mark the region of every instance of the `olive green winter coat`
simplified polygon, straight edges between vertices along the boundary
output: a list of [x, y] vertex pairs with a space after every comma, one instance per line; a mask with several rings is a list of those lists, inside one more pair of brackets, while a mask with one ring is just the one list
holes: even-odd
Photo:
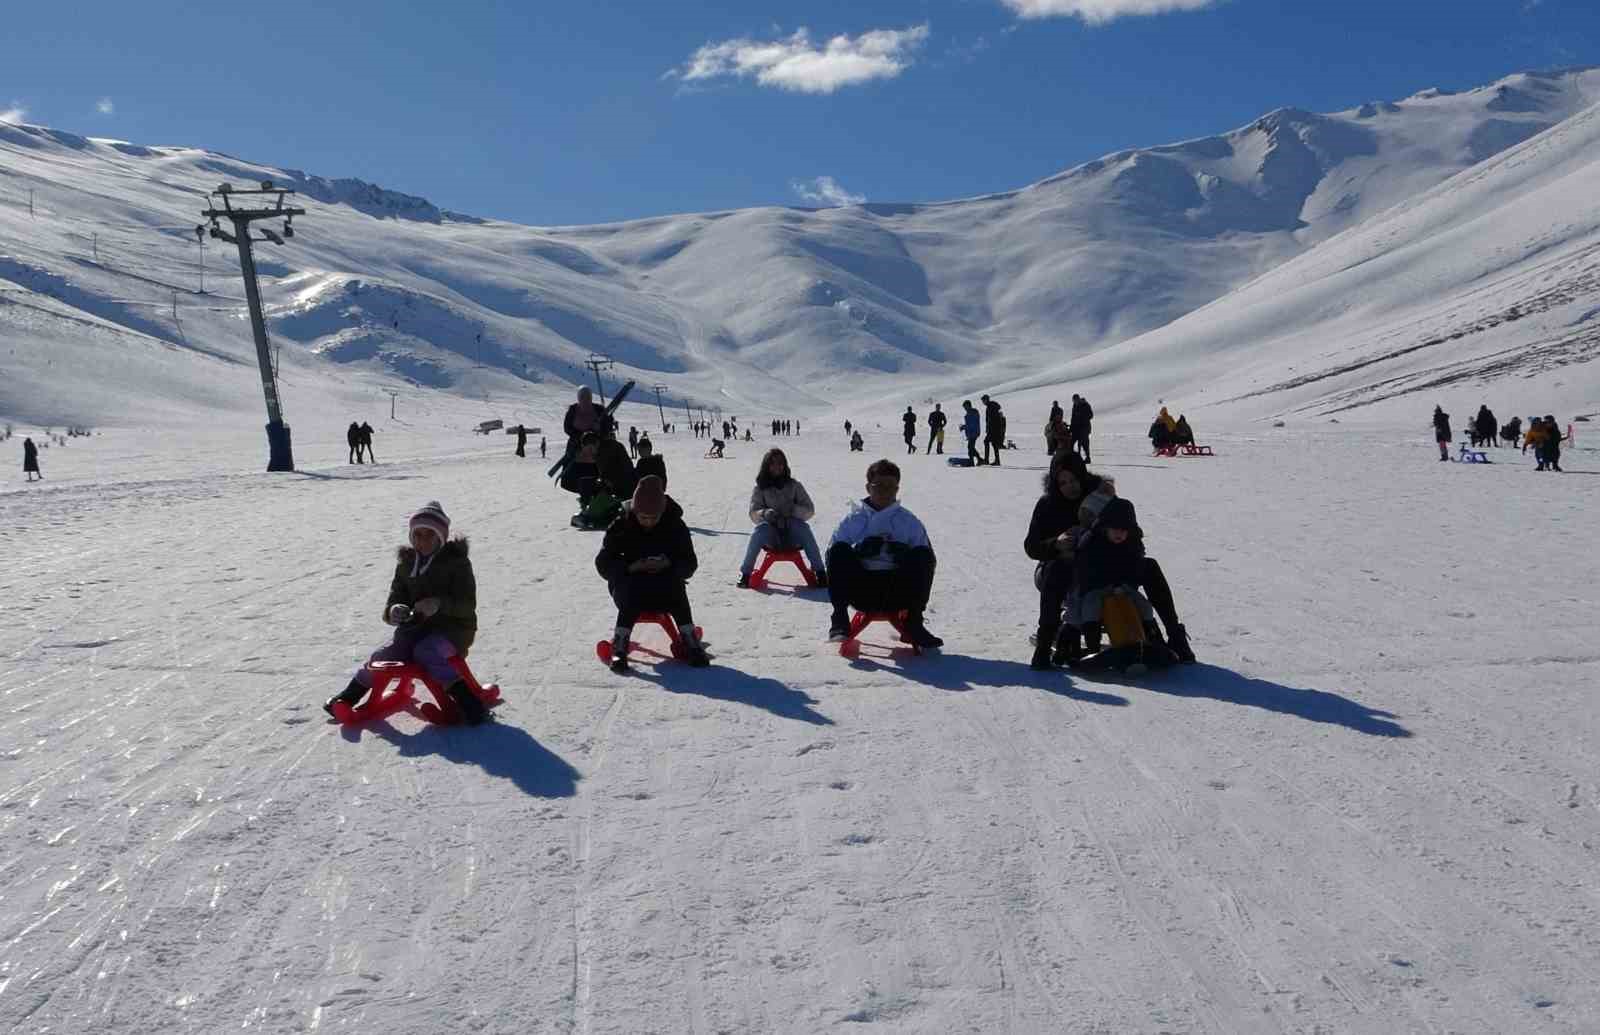
[[397, 552], [398, 562], [384, 611], [385, 618], [395, 603], [413, 606], [423, 598], [437, 597], [441, 606], [433, 617], [419, 622], [423, 633], [444, 635], [464, 656], [472, 645], [477, 630], [475, 577], [468, 553], [468, 540], [459, 537], [442, 545], [430, 559], [419, 561], [415, 549], [409, 546], [401, 546]]

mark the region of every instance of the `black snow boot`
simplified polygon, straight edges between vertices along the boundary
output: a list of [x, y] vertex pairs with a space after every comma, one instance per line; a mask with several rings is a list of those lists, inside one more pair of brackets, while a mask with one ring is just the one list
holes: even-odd
[[1081, 631], [1084, 643], [1083, 647], [1085, 656], [1099, 653], [1101, 649], [1102, 626], [1097, 622], [1087, 622], [1082, 625]]
[[1059, 626], [1040, 625], [1036, 633], [1034, 649], [1030, 665], [1033, 670], [1040, 671], [1054, 670], [1055, 665], [1053, 661], [1054, 642], [1059, 630]]
[[1055, 665], [1064, 667], [1069, 666], [1083, 656], [1082, 634], [1077, 627], [1063, 624], [1058, 631], [1053, 647], [1053, 660]]
[[1168, 628], [1167, 643], [1179, 662], [1183, 664], [1196, 664], [1196, 659], [1189, 642], [1185, 626], [1181, 624], [1174, 624]]
[[461, 714], [463, 720], [466, 724], [475, 726], [481, 724], [490, 718], [489, 710], [467, 685], [464, 680], [456, 680], [446, 689], [446, 693]]
[[340, 702], [346, 703], [353, 708], [359, 703], [369, 690], [356, 679], [352, 678], [348, 686], [338, 694], [331, 698], [323, 705], [324, 709], [330, 716], [334, 716], [334, 705]]

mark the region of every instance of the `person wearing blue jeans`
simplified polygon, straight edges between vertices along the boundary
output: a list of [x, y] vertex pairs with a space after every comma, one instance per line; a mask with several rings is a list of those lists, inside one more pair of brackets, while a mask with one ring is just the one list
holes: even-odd
[[827, 585], [827, 575], [823, 558], [808, 523], [815, 513], [814, 504], [802, 484], [792, 476], [786, 456], [781, 449], [773, 448], [764, 455], [750, 499], [749, 514], [754, 526], [740, 570], [739, 587], [747, 589], [757, 559], [762, 550], [803, 549], [821, 587]]

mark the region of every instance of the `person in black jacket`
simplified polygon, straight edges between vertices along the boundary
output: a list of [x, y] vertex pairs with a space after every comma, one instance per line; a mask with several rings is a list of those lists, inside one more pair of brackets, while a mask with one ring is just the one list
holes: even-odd
[[1069, 417], [1071, 446], [1074, 452], [1081, 452], [1082, 459], [1086, 464], [1092, 462], [1090, 451], [1090, 438], [1092, 427], [1093, 410], [1086, 398], [1074, 393]]
[[1088, 535], [1083, 537], [1078, 549], [1077, 588], [1080, 594], [1078, 614], [1087, 652], [1098, 650], [1103, 601], [1111, 592], [1124, 591], [1133, 600], [1150, 639], [1160, 640], [1160, 633], [1154, 622], [1154, 609], [1136, 590], [1146, 557], [1142, 530], [1138, 525], [1135, 508], [1129, 500], [1113, 497], [1103, 508]]
[[375, 464], [377, 463], [373, 449], [373, 436], [375, 432], [370, 423], [363, 421], [358, 428], [361, 449], [364, 450], [368, 461]]
[[28, 481], [33, 481], [35, 474], [42, 481], [42, 473], [39, 468], [37, 447], [31, 438], [25, 437], [23, 443], [23, 467]]
[[[984, 407], [984, 454], [981, 463], [997, 465], [1001, 463], [1000, 455], [1006, 441], [1006, 418], [998, 401], [984, 395], [980, 397]], [[993, 461], [989, 460], [991, 447], [993, 451]]]
[[362, 458], [361, 435], [358, 423], [353, 421], [347, 427], [348, 463], [364, 463]]
[[916, 453], [914, 442], [916, 435], [917, 417], [912, 408], [909, 404], [902, 418], [904, 428], [903, 437], [906, 444], [908, 453]]
[[938, 455], [943, 455], [944, 432], [947, 422], [947, 416], [942, 412], [941, 404], [935, 403], [934, 408], [926, 417], [929, 433], [928, 443], [924, 455], [934, 452], [936, 446]]
[[1435, 437], [1440, 452], [1439, 461], [1449, 461], [1449, 447], [1452, 437], [1449, 415], [1443, 411], [1437, 404], [1433, 416], [1433, 422]]
[[[1043, 494], [1036, 504], [1023, 544], [1025, 554], [1038, 562], [1034, 582], [1040, 593], [1040, 610], [1033, 662], [1035, 668], [1069, 664], [1084, 653], [1079, 626], [1062, 621], [1063, 606], [1069, 597], [1077, 592], [1079, 541], [1117, 494], [1111, 480], [1090, 472], [1080, 457], [1068, 450], [1058, 451], [1044, 480]], [[1180, 661], [1193, 664], [1195, 656], [1177, 612], [1172, 591], [1156, 558], [1143, 556], [1133, 584], [1141, 589], [1166, 628], [1166, 641]]]
[[625, 671], [632, 628], [642, 612], [667, 611], [677, 623], [688, 663], [703, 668], [710, 660], [696, 634], [685, 582], [696, 572], [698, 564], [691, 537], [679, 506], [666, 495], [661, 480], [652, 475], [640, 479], [633, 496], [607, 530], [603, 544], [595, 560], [596, 569], [605, 580], [618, 610], [613, 642], [613, 671]]
[[635, 466], [635, 475], [640, 479], [653, 474], [660, 479], [664, 489], [668, 483], [666, 468], [663, 457], [655, 453], [652, 440], [647, 436], [641, 436], [637, 444], [639, 458]]

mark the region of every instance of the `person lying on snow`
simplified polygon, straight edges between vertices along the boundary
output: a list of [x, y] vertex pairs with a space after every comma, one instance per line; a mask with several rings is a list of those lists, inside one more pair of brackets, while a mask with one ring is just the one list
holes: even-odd
[[[415, 661], [445, 691], [468, 724], [476, 725], [489, 718], [489, 711], [449, 663], [457, 653], [464, 658], [473, 643], [477, 628], [475, 579], [466, 538], [449, 539], [450, 520], [438, 502], [432, 500], [410, 517], [408, 528], [410, 545], [397, 548], [397, 563], [382, 618], [395, 629], [390, 643], [371, 654], [370, 661]], [[332, 716], [334, 704], [341, 701], [355, 708], [371, 688], [371, 675], [364, 665], [341, 692], [323, 706]]]
[[866, 476], [868, 496], [854, 503], [833, 533], [826, 558], [832, 615], [828, 639], [838, 643], [849, 637], [849, 607], [872, 612], [908, 612], [905, 634], [910, 643], [923, 648], [940, 647], [944, 641], [927, 630], [923, 619], [936, 567], [936, 558], [923, 523], [897, 501], [901, 469], [885, 458], [870, 464]]
[[660, 478], [650, 475], [640, 479], [632, 498], [608, 529], [594, 563], [618, 609], [612, 648], [612, 670], [625, 672], [632, 629], [642, 612], [666, 612], [675, 620], [685, 651], [685, 660], [694, 667], [705, 667], [710, 659], [695, 632], [691, 607], [687, 596], [686, 582], [697, 570], [698, 561], [681, 507], [666, 494]]

